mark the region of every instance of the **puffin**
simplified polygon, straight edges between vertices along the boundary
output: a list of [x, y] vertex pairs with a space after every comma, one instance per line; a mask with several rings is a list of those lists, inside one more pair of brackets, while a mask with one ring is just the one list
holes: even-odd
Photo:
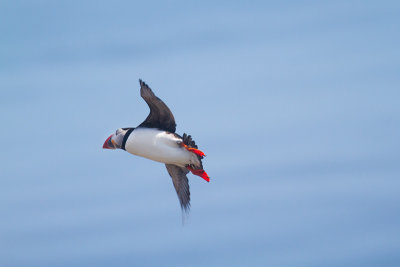
[[171, 178], [179, 200], [182, 211], [188, 213], [190, 209], [190, 197], [189, 182], [187, 176], [189, 172], [204, 179], [205, 181], [209, 182], [210, 178], [203, 168], [202, 160], [205, 156], [204, 152], [198, 149], [197, 145], [190, 135], [185, 133], [181, 136], [176, 133], [176, 124], [175, 119], [171, 111], [168, 107], [161, 99], [157, 97], [149, 86], [145, 82], [140, 79], [140, 94], [150, 109], [150, 113], [142, 123], [136, 127], [124, 128], [120, 128], [106, 139], [103, 145], [103, 149], [109, 149], [113, 150], [118, 149], [125, 150], [131, 154], [165, 164], [167, 171]]

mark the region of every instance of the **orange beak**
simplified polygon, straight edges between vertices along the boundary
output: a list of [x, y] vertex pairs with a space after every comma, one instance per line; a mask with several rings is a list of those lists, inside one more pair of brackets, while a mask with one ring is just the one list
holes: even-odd
[[113, 142], [112, 137], [114, 135], [110, 135], [106, 140], [103, 145], [103, 149], [116, 149], [116, 148], [113, 143], [112, 140]]

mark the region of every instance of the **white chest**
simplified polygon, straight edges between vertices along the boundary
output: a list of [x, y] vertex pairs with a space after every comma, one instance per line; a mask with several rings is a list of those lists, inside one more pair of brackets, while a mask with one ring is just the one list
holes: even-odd
[[125, 150], [132, 154], [150, 159], [156, 161], [169, 164], [174, 164], [184, 166], [191, 163], [192, 157], [192, 153], [181, 147], [178, 143], [181, 139], [170, 133], [156, 129], [140, 128], [136, 128], [129, 136], [125, 145]]

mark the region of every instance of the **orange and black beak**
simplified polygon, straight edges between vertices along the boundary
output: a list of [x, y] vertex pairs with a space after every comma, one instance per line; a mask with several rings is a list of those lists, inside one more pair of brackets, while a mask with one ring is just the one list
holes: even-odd
[[106, 140], [103, 145], [103, 149], [116, 149], [116, 147], [113, 140], [112, 139], [113, 135], [110, 135]]

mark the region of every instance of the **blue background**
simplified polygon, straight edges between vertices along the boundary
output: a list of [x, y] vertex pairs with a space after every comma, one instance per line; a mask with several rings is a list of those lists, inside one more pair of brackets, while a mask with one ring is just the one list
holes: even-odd
[[[0, 216], [0, 266], [7, 266], [169, 266], [386, 266], [400, 266], [400, 104], [400, 6], [397, 1], [234, 1], [158, 1], [1, 1], [0, 6], [0, 115], [1, 121]], [[192, 210], [188, 222], [182, 227], [179, 203], [164, 165], [133, 156], [123, 151], [102, 151], [103, 141], [118, 128], [139, 125], [148, 114], [148, 107], [139, 95], [138, 78], [144, 79], [173, 111], [178, 124], [177, 133], [190, 133], [208, 157], [203, 162], [212, 180], [209, 184], [197, 176], [189, 175], [192, 197]]]

